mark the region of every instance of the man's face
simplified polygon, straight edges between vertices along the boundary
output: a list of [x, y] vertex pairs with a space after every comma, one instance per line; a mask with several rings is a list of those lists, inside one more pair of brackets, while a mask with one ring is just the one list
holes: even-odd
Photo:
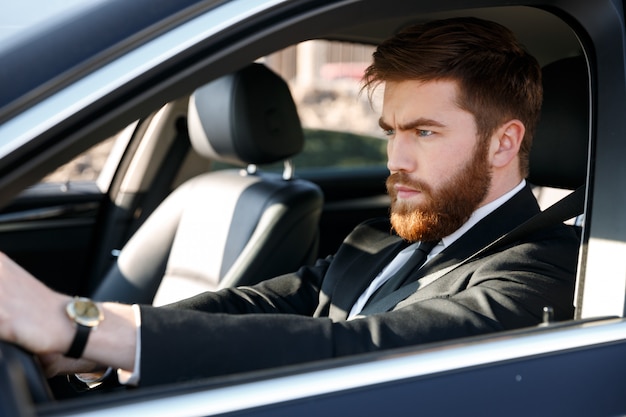
[[437, 81], [425, 82], [409, 80], [386, 83], [382, 115], [380, 123], [388, 136], [388, 167], [391, 173], [386, 185], [392, 201], [391, 210], [392, 226], [400, 236], [409, 241], [426, 240], [438, 240], [450, 234], [460, 227], [483, 201], [489, 190], [491, 182], [491, 169], [488, 158], [489, 143], [478, 139], [473, 115], [456, 105], [457, 85], [451, 81]]

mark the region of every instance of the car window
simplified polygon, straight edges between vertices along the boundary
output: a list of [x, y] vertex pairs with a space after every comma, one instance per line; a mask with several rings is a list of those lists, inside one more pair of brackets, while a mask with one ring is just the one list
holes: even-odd
[[77, 156], [69, 162], [59, 167], [41, 180], [41, 183], [62, 183], [69, 184], [77, 182], [96, 182], [100, 190], [104, 191], [108, 189], [122, 157], [123, 152], [129, 141], [136, 126], [137, 122], [134, 122], [121, 131], [99, 143]]
[[361, 78], [365, 69], [369, 65], [374, 46], [355, 43], [324, 41], [309, 41], [273, 54], [265, 59], [267, 65], [288, 80], [305, 131], [305, 150], [295, 158], [296, 168], [351, 168], [373, 166], [386, 166], [386, 145], [378, 125], [379, 111], [376, 102], [370, 102], [367, 92], [361, 92]]
[[[349, 169], [386, 166], [386, 142], [378, 125], [380, 92], [374, 95], [371, 101], [366, 91], [361, 92], [361, 78], [365, 69], [369, 64], [375, 46], [355, 43], [313, 40], [301, 43], [277, 52], [259, 60], [284, 78], [289, 84], [303, 126], [305, 138], [305, 146], [303, 151], [292, 159], [298, 173], [304, 170]], [[261, 167], [265, 170], [282, 170], [282, 163]], [[214, 169], [228, 168], [228, 164], [214, 164]]]
[[63, 165], [53, 172], [45, 177], [42, 182], [62, 182], [85, 181], [96, 181], [104, 166], [112, 146], [114, 138], [110, 138], [92, 147], [87, 151], [79, 155], [71, 161]]
[[377, 167], [386, 165], [386, 142], [377, 137], [344, 131], [304, 128], [305, 147], [302, 153], [293, 158], [297, 169], [320, 169], [332, 167], [339, 168]]
[[[386, 166], [386, 142], [378, 125], [380, 91], [370, 99], [365, 91], [361, 92], [360, 80], [364, 70], [369, 64], [374, 47], [370, 45], [316, 40], [304, 42], [264, 57], [260, 61], [282, 76], [288, 83], [295, 101], [304, 130], [305, 140], [305, 149], [293, 159], [296, 169], [302, 172], [306, 170], [349, 169]], [[119, 134], [85, 152], [44, 178], [43, 182], [97, 181], [115, 141]], [[264, 170], [281, 171], [282, 164], [263, 166]], [[224, 163], [215, 163], [213, 169], [232, 167]], [[100, 178], [99, 182], [106, 188], [105, 182]]]

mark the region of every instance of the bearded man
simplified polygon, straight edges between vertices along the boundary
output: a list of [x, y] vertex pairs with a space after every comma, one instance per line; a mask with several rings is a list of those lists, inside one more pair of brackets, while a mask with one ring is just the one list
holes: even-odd
[[[124, 382], [145, 385], [279, 366], [536, 325], [541, 321], [543, 306], [552, 306], [557, 320], [571, 318], [578, 245], [577, 236], [562, 223], [533, 233], [513, 244], [488, 251], [469, 262], [465, 259], [540, 211], [525, 178], [528, 172], [528, 155], [542, 100], [541, 74], [538, 62], [519, 45], [509, 30], [495, 23], [469, 18], [457, 18], [410, 27], [379, 46], [365, 75], [365, 88], [371, 92], [383, 83], [385, 88], [380, 126], [388, 137], [388, 190], [392, 200], [390, 219], [375, 219], [360, 225], [348, 236], [335, 255], [292, 273], [251, 286], [205, 293], [163, 308], [85, 302], [98, 313], [99, 327], [82, 345], [74, 324], [65, 313], [65, 305], [76, 306], [70, 297], [52, 292], [5, 257], [0, 260], [0, 338], [15, 342], [44, 357], [50, 372], [91, 371], [114, 367]], [[20, 300], [39, 299], [38, 309]], [[61, 357], [69, 351], [78, 360]]]

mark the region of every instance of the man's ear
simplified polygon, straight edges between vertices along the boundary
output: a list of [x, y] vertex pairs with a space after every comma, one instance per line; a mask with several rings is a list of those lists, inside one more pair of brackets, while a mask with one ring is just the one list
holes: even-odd
[[517, 155], [519, 151], [525, 132], [525, 125], [519, 120], [513, 119], [500, 126], [492, 137], [492, 165], [495, 167], [503, 167], [510, 163]]

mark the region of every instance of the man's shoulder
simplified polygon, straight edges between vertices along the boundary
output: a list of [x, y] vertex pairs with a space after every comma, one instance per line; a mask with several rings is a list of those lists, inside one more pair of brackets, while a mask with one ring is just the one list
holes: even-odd
[[524, 240], [528, 242], [538, 242], [548, 246], [554, 245], [556, 242], [560, 245], [568, 245], [574, 247], [578, 250], [581, 239], [582, 227], [563, 223], [557, 223], [531, 234]]
[[530, 232], [508, 243], [487, 248], [485, 252], [479, 257], [483, 258], [493, 256], [500, 262], [512, 261], [516, 262], [520, 259], [525, 259], [535, 265], [546, 264], [559, 265], [566, 270], [575, 271], [580, 245], [580, 234], [576, 232], [577, 227], [561, 223], [557, 223], [539, 230]]

